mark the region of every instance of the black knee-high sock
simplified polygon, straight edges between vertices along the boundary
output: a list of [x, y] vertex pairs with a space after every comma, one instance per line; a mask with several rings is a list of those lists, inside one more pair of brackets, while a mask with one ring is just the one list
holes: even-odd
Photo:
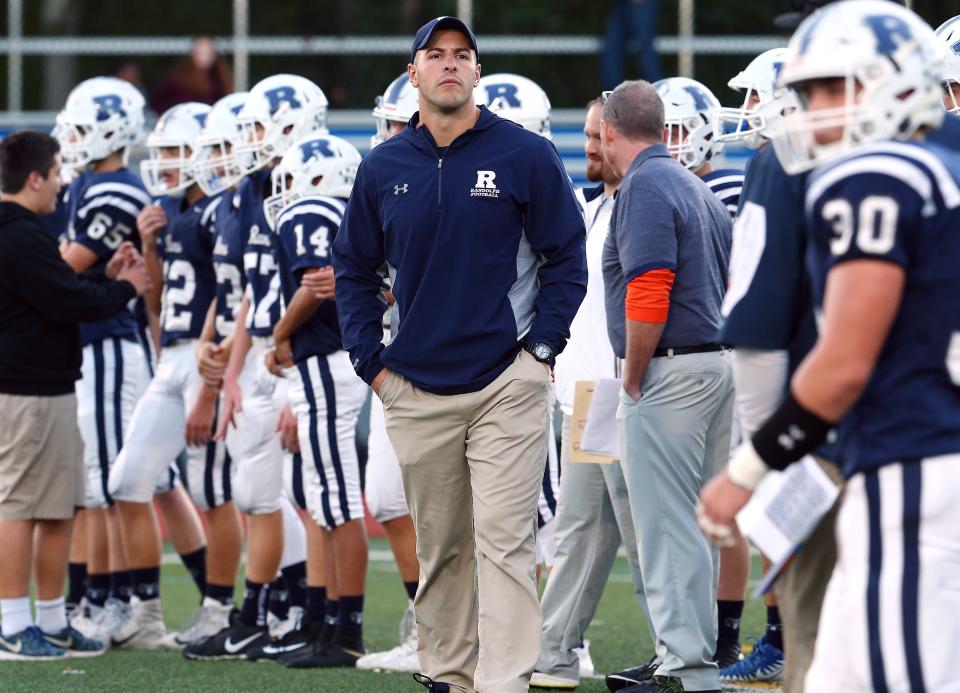
[[316, 624], [323, 624], [325, 621], [327, 600], [325, 587], [307, 587], [306, 592], [305, 610], [310, 621]]
[[282, 575], [269, 584], [268, 588], [269, 592], [267, 597], [268, 611], [276, 617], [282, 620], [287, 618], [290, 604], [289, 595], [285, 578]]
[[338, 642], [344, 645], [357, 647], [362, 644], [362, 631], [364, 596], [345, 596], [341, 595], [339, 599], [339, 611], [335, 637]]
[[204, 596], [215, 600], [221, 604], [230, 605], [234, 603], [234, 585], [216, 585], [211, 583], [207, 583], [204, 592]]
[[253, 627], [266, 625], [266, 618], [270, 587], [270, 583], [256, 583], [246, 579], [244, 596], [239, 618], [245, 625]]
[[718, 612], [718, 649], [720, 645], [729, 645], [739, 642], [740, 634], [740, 628], [742, 613], [744, 606], [744, 600], [717, 600]]
[[159, 590], [160, 568], [158, 567], [149, 568], [131, 569], [130, 573], [134, 588], [134, 594], [142, 601], [148, 601], [159, 597]]
[[193, 579], [201, 595], [206, 594], [206, 580], [205, 576], [206, 564], [206, 547], [203, 547], [193, 552], [186, 554], [180, 554], [181, 560]]
[[777, 606], [767, 606], [767, 624], [765, 634], [766, 641], [783, 652], [784, 646], [782, 636], [782, 626], [779, 613]]
[[86, 601], [94, 606], [103, 607], [109, 595], [110, 581], [110, 576], [108, 573], [102, 574], [87, 574], [87, 587], [85, 593]]
[[129, 570], [110, 572], [110, 597], [129, 604], [133, 591], [133, 586]]
[[85, 563], [76, 563], [70, 562], [68, 565], [68, 574], [69, 578], [68, 593], [65, 601], [68, 606], [76, 606], [84, 596], [86, 588], [87, 567]]
[[306, 563], [300, 562], [281, 569], [282, 575], [285, 581], [288, 594], [289, 605], [305, 608], [307, 600]]

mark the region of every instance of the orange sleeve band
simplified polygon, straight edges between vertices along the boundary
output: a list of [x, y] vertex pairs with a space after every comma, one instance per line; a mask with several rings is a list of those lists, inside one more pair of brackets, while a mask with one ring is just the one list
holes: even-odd
[[625, 315], [627, 319], [637, 321], [655, 323], [663, 323], [667, 321], [670, 301], [670, 295], [675, 277], [674, 271], [667, 269], [655, 269], [647, 272], [635, 278], [628, 283], [625, 304]]

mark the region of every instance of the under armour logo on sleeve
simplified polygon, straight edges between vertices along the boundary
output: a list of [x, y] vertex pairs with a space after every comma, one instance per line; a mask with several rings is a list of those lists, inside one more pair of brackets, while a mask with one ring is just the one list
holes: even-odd
[[398, 195], [402, 193], [404, 194], [408, 192], [408, 185], [409, 184], [405, 183], [401, 185], [394, 185], [394, 195]]

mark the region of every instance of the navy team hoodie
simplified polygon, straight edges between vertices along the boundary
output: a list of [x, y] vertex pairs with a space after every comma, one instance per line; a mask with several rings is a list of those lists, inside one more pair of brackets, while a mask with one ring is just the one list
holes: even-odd
[[[337, 307], [344, 343], [358, 374], [369, 384], [384, 366], [402, 375], [422, 390], [442, 395], [475, 392], [492, 382], [512, 363], [523, 343], [546, 343], [560, 354], [569, 335], [569, 327], [586, 292], [585, 224], [560, 157], [550, 141], [480, 107], [479, 121], [445, 148], [438, 147], [426, 126], [419, 127], [416, 114], [404, 131], [374, 149], [363, 161], [332, 250], [337, 284]], [[384, 308], [379, 270], [388, 264], [400, 318], [388, 347], [381, 344]]]

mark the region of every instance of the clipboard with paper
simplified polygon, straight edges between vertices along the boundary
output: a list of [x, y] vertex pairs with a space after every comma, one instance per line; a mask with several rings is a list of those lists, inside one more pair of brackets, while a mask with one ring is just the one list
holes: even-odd
[[[608, 418], [600, 411], [605, 408], [604, 399], [608, 393], [609, 387], [600, 387], [600, 398], [597, 397], [598, 385], [607, 382], [617, 383], [618, 381], [578, 381], [575, 385], [574, 403], [569, 458], [572, 463], [610, 464], [619, 458], [619, 446], [614, 407], [614, 416]], [[584, 437], [589, 428], [595, 437], [599, 436], [605, 445], [599, 447], [588, 438], [585, 447]], [[606, 426], [590, 426], [591, 416], [596, 423], [606, 422]]]
[[751, 499], [736, 516], [736, 522], [741, 532], [772, 564], [752, 595], [758, 597], [768, 592], [785, 566], [835, 503], [840, 490], [809, 454], [782, 472], [769, 472], [757, 487]]

